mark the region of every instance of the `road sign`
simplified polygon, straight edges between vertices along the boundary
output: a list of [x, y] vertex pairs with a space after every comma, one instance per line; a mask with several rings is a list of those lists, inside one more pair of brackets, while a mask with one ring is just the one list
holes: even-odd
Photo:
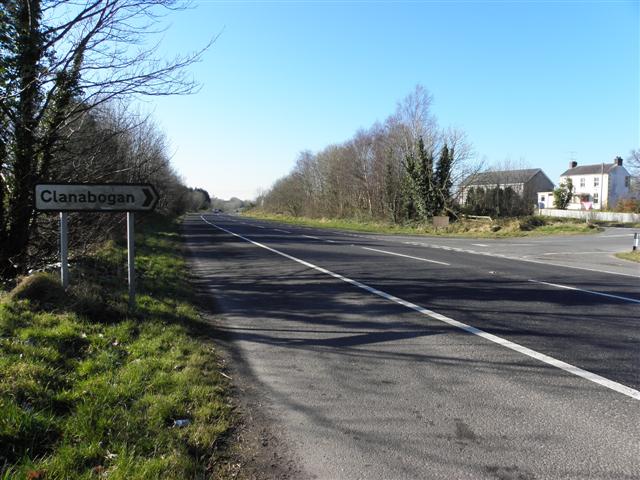
[[38, 184], [35, 188], [36, 210], [65, 212], [74, 211], [124, 212], [141, 211], [151, 211], [155, 209], [159, 197], [153, 186], [148, 184], [70, 184], [55, 183], [51, 184]]
[[66, 212], [73, 211], [118, 212], [127, 212], [128, 279], [129, 287], [129, 305], [132, 310], [135, 306], [134, 214], [135, 211], [151, 211], [155, 209], [159, 197], [153, 186], [148, 184], [73, 184], [54, 183], [50, 184], [37, 184], [35, 188], [36, 210], [60, 212], [60, 238], [61, 280], [65, 289], [69, 283], [69, 271], [67, 262], [68, 248], [68, 221]]

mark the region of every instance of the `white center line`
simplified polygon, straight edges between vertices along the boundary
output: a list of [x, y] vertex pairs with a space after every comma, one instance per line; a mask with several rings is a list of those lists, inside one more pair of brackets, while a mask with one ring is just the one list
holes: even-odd
[[450, 264], [444, 262], [427, 259], [393, 252], [366, 247], [360, 247], [363, 249], [376, 252], [402, 257], [408, 258], [412, 259], [441, 265], [450, 266]]
[[315, 270], [328, 275], [357, 287], [375, 295], [411, 309], [431, 318], [455, 327], [472, 334], [557, 368], [637, 400], [640, 400], [640, 391], [639, 391], [562, 361], [476, 328], [417, 305], [357, 281], [333, 272], [277, 250], [233, 232], [210, 222], [201, 216], [202, 221], [233, 236]]
[[487, 247], [490, 245], [484, 244], [473, 243], [470, 245], [476, 246], [483, 247]]
[[303, 235], [303, 237], [304, 237], [316, 240], [320, 240], [320, 238], [318, 237], [307, 235]]
[[274, 228], [274, 231], [276, 231], [287, 234], [288, 234], [292, 232], [280, 229]]
[[640, 300], [628, 297], [626, 297], [599, 292], [563, 285], [540, 281], [530, 279], [529, 282], [558, 288], [563, 289], [588, 293], [594, 295], [617, 299], [628, 302], [640, 304]]

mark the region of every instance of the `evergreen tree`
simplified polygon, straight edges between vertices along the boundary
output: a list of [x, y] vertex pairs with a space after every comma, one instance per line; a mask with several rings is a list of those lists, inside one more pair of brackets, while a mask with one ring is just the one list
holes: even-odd
[[572, 180], [568, 177], [566, 183], [563, 183], [557, 188], [553, 191], [554, 201], [555, 207], [562, 210], [566, 209], [570, 202], [572, 197], [573, 191], [573, 187]]
[[434, 209], [435, 213], [443, 213], [450, 206], [451, 200], [451, 189], [452, 185], [451, 176], [451, 172], [453, 160], [453, 149], [449, 149], [446, 142], [442, 149], [437, 166], [434, 173], [434, 182], [435, 186], [434, 190], [435, 204]]
[[435, 205], [434, 185], [433, 162], [433, 157], [431, 153], [426, 151], [422, 137], [418, 142], [416, 155], [410, 154], [406, 157], [406, 168], [412, 195], [416, 210], [421, 219], [425, 219], [433, 216]]

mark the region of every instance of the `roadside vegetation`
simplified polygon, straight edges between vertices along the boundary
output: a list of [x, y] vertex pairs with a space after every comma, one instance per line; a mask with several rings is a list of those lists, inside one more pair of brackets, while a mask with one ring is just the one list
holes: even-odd
[[[199, 208], [211, 199], [205, 190], [188, 188], [170, 164], [167, 139], [150, 118], [136, 113], [128, 105], [142, 96], [186, 94], [197, 91], [198, 85], [185, 70], [200, 59], [207, 46], [198, 51], [169, 59], [163, 58], [158, 43], [166, 27], [165, 16], [188, 7], [172, 0], [143, 0], [131, 2], [46, 2], [41, 0], [19, 1], [0, 2], [0, 282], [12, 283], [16, 277], [51, 263], [56, 256], [56, 242], [50, 240], [58, 228], [56, 216], [35, 212], [34, 190], [35, 184], [52, 182], [85, 183], [152, 183], [160, 195], [158, 210], [168, 215], [177, 216], [188, 210]], [[123, 224], [111, 215], [73, 214], [69, 218], [71, 249], [89, 250], [101, 243], [110, 230]]]
[[411, 222], [400, 224], [352, 219], [340, 219], [297, 217], [279, 214], [272, 214], [256, 209], [244, 211], [243, 215], [254, 218], [269, 220], [292, 224], [331, 229], [342, 229], [362, 232], [396, 234], [427, 235], [493, 238], [534, 236], [539, 235], [575, 234], [596, 233], [603, 230], [596, 225], [573, 219], [560, 219], [532, 216], [517, 218], [503, 218], [494, 220], [480, 219], [461, 219], [446, 227], [436, 228], [427, 223]]
[[624, 252], [616, 253], [615, 256], [621, 259], [632, 261], [640, 263], [640, 250], [635, 250], [637, 251]]
[[[433, 98], [424, 87], [419, 85], [398, 103], [393, 114], [368, 128], [359, 130], [349, 140], [328, 146], [316, 152], [304, 151], [300, 153], [293, 168], [257, 198], [251, 215], [274, 215], [281, 220], [308, 222], [314, 219], [317, 224], [357, 230], [478, 236], [503, 236], [591, 232], [597, 229], [578, 220], [540, 220], [538, 226], [532, 220], [537, 197], [522, 181], [531, 169], [508, 161], [488, 168], [475, 158], [471, 144], [463, 131], [439, 126], [431, 108]], [[554, 199], [559, 208], [566, 208], [573, 195], [573, 186], [570, 181], [554, 190]], [[628, 161], [633, 180], [633, 191], [637, 191], [640, 153], [633, 151]], [[436, 230], [430, 227], [433, 217], [449, 217], [451, 226]], [[639, 204], [634, 200], [627, 200], [617, 205], [619, 211], [637, 211]], [[465, 217], [491, 217], [491, 222], [459, 220]]]
[[231, 425], [232, 411], [227, 394], [228, 384], [219, 364], [212, 343], [202, 333], [203, 325], [194, 306], [175, 223], [157, 218], [137, 235], [136, 266], [139, 278], [139, 292], [135, 313], [127, 313], [126, 280], [126, 252], [121, 242], [111, 241], [72, 265], [72, 286], [65, 292], [54, 274], [40, 273], [24, 278], [0, 299], [0, 479], [35, 479], [102, 478], [125, 479], [207, 478], [215, 474], [224, 438]]

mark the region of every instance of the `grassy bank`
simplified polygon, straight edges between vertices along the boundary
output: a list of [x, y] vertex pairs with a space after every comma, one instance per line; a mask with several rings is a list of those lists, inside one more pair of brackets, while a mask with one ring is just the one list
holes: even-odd
[[209, 478], [215, 467], [217, 450], [230, 426], [231, 408], [228, 401], [226, 380], [220, 372], [211, 343], [205, 338], [197, 335], [199, 319], [193, 304], [175, 223], [161, 221], [147, 227], [136, 238], [137, 253], [136, 264], [140, 280], [136, 314], [127, 314], [125, 254], [123, 247], [111, 241], [93, 256], [76, 263], [72, 271], [72, 287], [65, 293], [54, 275], [38, 274], [25, 280], [0, 301], [0, 478], [35, 479], [102, 478], [125, 479]]
[[640, 262], [640, 250], [635, 250], [637, 251], [626, 252], [616, 253], [615, 256], [622, 259], [636, 262]]
[[323, 228], [330, 228], [375, 233], [450, 236], [480, 238], [500, 238], [551, 235], [565, 235], [595, 233], [601, 230], [596, 226], [572, 219], [554, 219], [542, 217], [528, 217], [517, 219], [478, 220], [464, 219], [451, 223], [448, 227], [436, 229], [432, 225], [422, 224], [412, 224], [400, 225], [381, 222], [345, 219], [336, 219], [297, 217], [278, 214], [271, 214], [255, 209], [243, 212], [244, 215], [252, 218], [270, 220], [291, 224]]

